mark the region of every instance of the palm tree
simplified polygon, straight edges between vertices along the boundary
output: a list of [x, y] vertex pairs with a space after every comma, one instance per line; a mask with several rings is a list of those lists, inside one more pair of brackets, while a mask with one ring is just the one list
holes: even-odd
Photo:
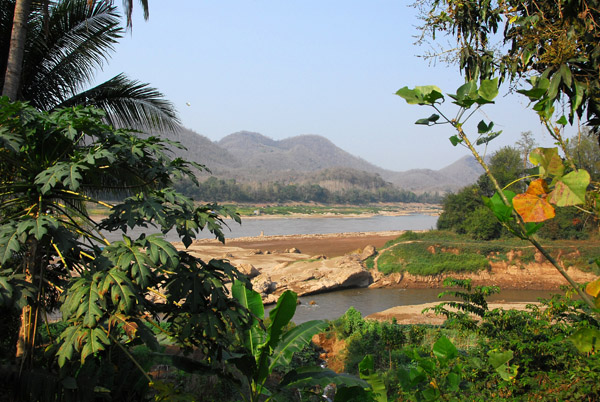
[[[107, 112], [107, 120], [110, 124], [145, 129], [175, 129], [179, 122], [172, 104], [164, 99], [162, 94], [155, 89], [121, 74], [93, 88], [89, 88], [96, 70], [103, 67], [118, 40], [122, 37], [123, 29], [120, 25], [120, 18], [112, 1], [106, 0], [91, 2], [87, 0], [62, 0], [45, 4], [33, 2], [28, 18], [27, 37], [18, 90], [13, 99], [26, 100], [40, 110], [49, 110], [77, 104], [99, 107]], [[20, 0], [7, 0], [0, 7], [0, 37], [3, 44], [9, 44], [15, 7]], [[11, 46], [0, 46], [0, 63], [8, 60]], [[9, 84], [8, 79], [1, 77], [0, 85], [6, 88]], [[130, 7], [127, 12], [130, 17]]]

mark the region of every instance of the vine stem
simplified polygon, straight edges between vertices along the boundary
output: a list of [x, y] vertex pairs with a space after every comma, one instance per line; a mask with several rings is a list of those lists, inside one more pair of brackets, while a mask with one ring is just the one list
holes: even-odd
[[[581, 288], [570, 276], [558, 262], [557, 260], [553, 258], [543, 246], [532, 237], [526, 234], [522, 217], [513, 210], [513, 216], [515, 216], [525, 235], [524, 237], [544, 256], [567, 281], [570, 285], [577, 293], [581, 298], [592, 310], [597, 310], [593, 299], [585, 292]], [[512, 205], [505, 196], [501, 187], [487, 165], [467, 137], [467, 136], [459, 123], [451, 122], [459, 134], [459, 137], [462, 139], [478, 162], [483, 168], [486, 174], [492, 183], [503, 202], [507, 207], [512, 207]]]

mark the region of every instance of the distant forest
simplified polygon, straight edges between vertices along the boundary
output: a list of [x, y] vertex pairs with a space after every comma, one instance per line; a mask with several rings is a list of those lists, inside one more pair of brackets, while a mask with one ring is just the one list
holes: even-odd
[[315, 202], [327, 204], [350, 204], [357, 205], [384, 202], [399, 202], [441, 203], [442, 196], [436, 192], [432, 194], [426, 193], [418, 195], [412, 192], [399, 189], [383, 181], [376, 186], [371, 185], [369, 189], [355, 186], [332, 186], [330, 182], [326, 184], [302, 183], [304, 184], [275, 182], [261, 183], [239, 183], [234, 179], [221, 179], [210, 177], [198, 186], [193, 185], [188, 181], [180, 181], [175, 183], [176, 190], [195, 200], [207, 202], [224, 201], [257, 203], [306, 202]]

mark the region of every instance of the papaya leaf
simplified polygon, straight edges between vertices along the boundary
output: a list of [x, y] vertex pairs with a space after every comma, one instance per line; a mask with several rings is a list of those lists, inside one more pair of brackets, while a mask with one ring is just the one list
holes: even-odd
[[177, 251], [171, 243], [167, 241], [160, 234], [156, 234], [146, 237], [146, 245], [148, 248], [150, 260], [155, 266], [159, 266], [164, 269], [171, 269], [177, 266], [179, 262], [179, 256]]
[[536, 148], [530, 153], [529, 158], [530, 162], [534, 165], [539, 165], [540, 174], [543, 178], [549, 175], [556, 176], [562, 176], [564, 172], [565, 168], [562, 160], [558, 154], [558, 148]]
[[101, 351], [105, 350], [105, 345], [109, 345], [110, 342], [106, 334], [102, 328], [85, 328], [82, 334], [79, 335], [79, 340], [82, 344], [81, 351], [81, 362], [84, 362], [89, 355], [96, 354]]
[[19, 234], [16, 226], [10, 225], [3, 225], [0, 229], [0, 264], [6, 263], [13, 255], [21, 250], [21, 243]]
[[100, 299], [95, 281], [86, 281], [83, 285], [81, 295], [80, 303], [76, 313], [77, 318], [83, 317], [83, 326], [90, 328], [94, 328], [97, 324], [103, 313], [99, 305]]
[[589, 328], [581, 328], [578, 330], [568, 338], [575, 346], [581, 353], [589, 353], [595, 350], [600, 350], [600, 333], [597, 329]]
[[18, 152], [20, 148], [24, 141], [22, 137], [14, 133], [3, 127], [0, 130], [0, 144], [2, 144], [2, 147], [13, 152]]
[[112, 269], [106, 273], [104, 279], [99, 284], [99, 293], [103, 298], [105, 294], [110, 293], [110, 297], [112, 302], [117, 308], [119, 312], [126, 314], [130, 314], [133, 310], [136, 304], [137, 298], [135, 294], [135, 287], [128, 277], [123, 272], [116, 269]]
[[109, 328], [115, 327], [117, 326], [121, 328], [125, 333], [130, 340], [133, 340], [136, 336], [139, 327], [138, 323], [130, 319], [129, 317], [122, 314], [113, 314], [109, 320]]
[[73, 355], [76, 350], [78, 344], [77, 340], [78, 334], [78, 327], [74, 326], [69, 326], [61, 333], [59, 338], [61, 343], [56, 355], [57, 355], [59, 367], [63, 367], [66, 362], [73, 359]]
[[585, 169], [581, 169], [571, 172], [558, 178], [553, 191], [549, 196], [549, 201], [560, 207], [567, 206], [580, 205], [585, 203], [586, 190], [590, 182], [590, 175]]

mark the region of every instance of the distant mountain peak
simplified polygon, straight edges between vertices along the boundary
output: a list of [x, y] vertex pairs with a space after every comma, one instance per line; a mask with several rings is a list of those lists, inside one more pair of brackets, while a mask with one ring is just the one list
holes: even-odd
[[345, 151], [323, 136], [307, 134], [292, 137], [281, 140], [275, 140], [256, 132], [240, 131], [226, 136], [219, 141], [213, 143], [207, 138], [197, 134], [190, 130], [183, 129], [176, 139], [182, 142], [188, 150], [184, 153], [174, 149], [176, 155], [205, 165], [219, 178], [258, 182], [299, 182], [315, 180], [314, 173], [325, 169], [350, 170], [366, 172], [374, 177], [378, 175], [382, 179], [403, 189], [419, 193], [426, 192], [440, 192], [455, 191], [467, 185], [474, 183], [482, 172], [481, 168], [473, 157], [465, 156], [440, 170], [424, 169], [415, 169], [403, 172], [396, 172], [383, 169]]

